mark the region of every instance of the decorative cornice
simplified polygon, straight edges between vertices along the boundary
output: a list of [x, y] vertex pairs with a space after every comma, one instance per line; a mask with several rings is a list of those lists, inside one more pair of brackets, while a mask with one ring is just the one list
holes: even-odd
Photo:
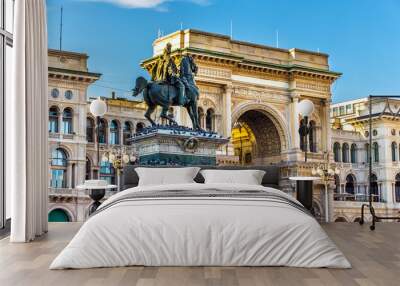
[[52, 67], [48, 67], [48, 74], [49, 78], [58, 79], [68, 80], [72, 80], [91, 83], [96, 81], [100, 78], [102, 74], [75, 70], [65, 69]]
[[[228, 66], [235, 67], [242, 69], [253, 70], [273, 73], [277, 75], [289, 76], [293, 75], [294, 77], [299, 76], [309, 77], [329, 80], [333, 81], [340, 77], [342, 73], [295, 64], [276, 64], [262, 61], [250, 60], [243, 57], [221, 52], [212, 51], [204, 49], [188, 47], [188, 48], [174, 50], [171, 56], [175, 57], [181, 54], [179, 53], [192, 55], [195, 59], [202, 61], [217, 63], [221, 64], [222, 63]], [[148, 70], [156, 63], [156, 60], [161, 56], [157, 56], [144, 60], [140, 63], [142, 67]]]

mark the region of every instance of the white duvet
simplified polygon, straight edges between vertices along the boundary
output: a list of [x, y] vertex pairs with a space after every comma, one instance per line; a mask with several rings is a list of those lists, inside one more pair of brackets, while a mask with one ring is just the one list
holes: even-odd
[[[135, 265], [156, 266], [281, 266], [350, 268], [350, 264], [323, 230], [314, 218], [293, 206], [299, 203], [291, 197], [278, 190], [261, 186], [230, 184], [194, 184], [137, 187], [121, 192], [111, 197], [100, 206], [99, 211], [86, 222], [68, 245], [51, 264], [50, 269], [106, 267]], [[162, 192], [167, 190], [196, 191], [205, 193], [209, 190], [218, 191], [264, 191], [271, 195], [279, 195], [291, 201], [292, 205], [276, 201], [250, 197], [197, 197], [193, 196], [150, 198], [123, 200], [121, 198], [137, 195], [137, 192], [156, 191]]]

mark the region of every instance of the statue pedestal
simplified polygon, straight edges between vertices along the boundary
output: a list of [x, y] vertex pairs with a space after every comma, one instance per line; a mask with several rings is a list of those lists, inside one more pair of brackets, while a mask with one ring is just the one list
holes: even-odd
[[135, 134], [130, 140], [135, 147], [139, 158], [139, 165], [172, 165], [187, 166], [196, 165], [211, 166], [216, 165], [216, 151], [220, 146], [229, 142], [229, 138], [225, 138], [218, 134], [213, 132], [203, 131], [198, 131], [182, 126], [155, 126], [145, 128], [139, 133]]

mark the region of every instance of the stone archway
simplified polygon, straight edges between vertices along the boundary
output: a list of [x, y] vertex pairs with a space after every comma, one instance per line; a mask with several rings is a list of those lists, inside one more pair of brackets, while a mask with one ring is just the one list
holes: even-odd
[[72, 220], [72, 216], [69, 212], [69, 211], [62, 207], [55, 207], [48, 212], [48, 221], [51, 222], [71, 222]]
[[[288, 142], [287, 129], [282, 119], [276, 111], [270, 107], [267, 107], [261, 104], [249, 104], [236, 109], [232, 115], [233, 124], [232, 133], [232, 139], [235, 150], [235, 154], [240, 154], [239, 157], [244, 157], [245, 163], [248, 164], [261, 164], [276, 163], [282, 161], [282, 151], [287, 150]], [[238, 131], [238, 129], [245, 131]], [[243, 150], [245, 147], [245, 153]]]
[[289, 132], [289, 128], [283, 116], [280, 112], [270, 105], [266, 105], [261, 103], [242, 103], [235, 108], [232, 113], [232, 128], [242, 115], [249, 111], [257, 111], [261, 113], [271, 120], [278, 132], [281, 143], [282, 151], [288, 150], [290, 139]]

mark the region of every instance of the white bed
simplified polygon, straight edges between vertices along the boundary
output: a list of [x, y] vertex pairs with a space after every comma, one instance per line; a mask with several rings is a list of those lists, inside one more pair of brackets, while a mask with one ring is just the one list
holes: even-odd
[[313, 217], [306, 213], [297, 201], [279, 190], [253, 185], [225, 184], [191, 184], [135, 187], [114, 195], [102, 204], [97, 212], [86, 222], [68, 245], [51, 264], [50, 269], [108, 267], [135, 265], [156, 266], [280, 266], [350, 268], [350, 264]]

